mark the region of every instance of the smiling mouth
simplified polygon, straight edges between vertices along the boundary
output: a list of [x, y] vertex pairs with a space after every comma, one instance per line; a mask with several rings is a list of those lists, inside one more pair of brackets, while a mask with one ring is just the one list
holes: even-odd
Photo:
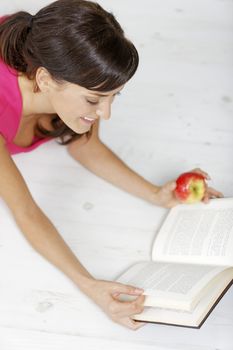
[[90, 125], [95, 124], [93, 123], [97, 120], [95, 118], [83, 117], [80, 118], [85, 124]]

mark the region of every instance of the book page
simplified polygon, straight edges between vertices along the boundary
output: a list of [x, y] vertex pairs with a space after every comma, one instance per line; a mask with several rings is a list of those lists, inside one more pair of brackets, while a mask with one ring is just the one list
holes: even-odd
[[152, 260], [184, 262], [206, 264], [211, 264], [227, 266], [233, 266], [233, 199], [216, 199], [207, 204], [200, 203], [193, 205], [180, 205], [172, 209], [169, 213], [156, 238], [153, 247], [152, 256]]
[[189, 311], [193, 309], [203, 295], [209, 283], [225, 269], [222, 267], [218, 267], [186, 264], [164, 263], [152, 262], [143, 262], [135, 264], [119, 277], [117, 281], [139, 287], [144, 289], [144, 293], [146, 296], [145, 305], [149, 306], [164, 307], [174, 309], [187, 310]]
[[152, 307], [145, 307], [143, 312], [132, 317], [136, 320], [151, 322], [177, 325], [193, 327], [198, 327], [203, 321], [214, 305], [217, 301], [219, 297], [229, 285], [232, 280], [233, 276], [233, 269], [231, 268], [223, 271], [221, 277], [218, 284], [216, 284], [210, 289], [209, 293], [205, 295], [191, 312], [185, 311], [174, 310], [166, 308]]

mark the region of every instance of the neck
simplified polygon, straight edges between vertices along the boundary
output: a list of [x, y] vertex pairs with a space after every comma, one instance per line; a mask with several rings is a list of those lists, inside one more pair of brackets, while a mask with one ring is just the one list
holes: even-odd
[[28, 117], [33, 115], [46, 114], [54, 114], [55, 112], [52, 107], [48, 99], [46, 94], [40, 91], [36, 92], [34, 92], [34, 82], [33, 80], [29, 80], [25, 75], [19, 75], [18, 78], [19, 88], [21, 93], [23, 104], [23, 109], [22, 111], [23, 117]]

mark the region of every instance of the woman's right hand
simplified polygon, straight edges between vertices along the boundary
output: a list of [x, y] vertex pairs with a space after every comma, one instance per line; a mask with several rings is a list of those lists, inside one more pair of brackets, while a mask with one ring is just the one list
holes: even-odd
[[[136, 330], [142, 327], [146, 323], [135, 321], [131, 318], [133, 315], [141, 313], [144, 309], [143, 304], [146, 296], [142, 295], [143, 291], [144, 290], [136, 288], [132, 286], [126, 285], [116, 282], [112, 282], [100, 280], [94, 280], [91, 284], [91, 288], [88, 290], [87, 295], [115, 322], [131, 329]], [[137, 297], [132, 301], [120, 301], [118, 298], [120, 294], [124, 294]]]

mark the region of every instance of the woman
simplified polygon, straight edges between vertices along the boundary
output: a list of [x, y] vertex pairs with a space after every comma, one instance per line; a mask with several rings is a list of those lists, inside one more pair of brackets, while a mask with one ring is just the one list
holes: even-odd
[[[111, 103], [138, 68], [138, 54], [133, 44], [125, 38], [123, 30], [112, 14], [105, 11], [97, 4], [81, 0], [59, 0], [42, 9], [34, 16], [26, 12], [19, 12], [1, 19], [0, 28], [0, 195], [9, 207], [19, 227], [32, 246], [42, 255], [62, 271], [87, 295], [104, 310], [111, 319], [134, 330], [143, 325], [132, 320], [131, 315], [142, 312], [144, 297], [141, 289], [112, 282], [97, 280], [89, 274], [63, 240], [53, 225], [34, 201], [19, 171], [12, 160], [11, 155], [32, 150], [41, 144], [59, 136], [62, 145], [67, 145], [70, 154], [78, 161], [90, 170], [115, 185], [154, 204], [172, 208], [177, 203], [172, 193], [176, 185], [173, 180], [161, 187], [153, 185], [132, 171], [101, 142], [98, 136], [99, 119], [110, 119]], [[133, 295], [137, 298], [130, 302], [119, 302], [118, 297], [121, 293]], [[210, 196], [222, 196], [216, 191], [209, 188], [205, 197], [206, 202]]]

